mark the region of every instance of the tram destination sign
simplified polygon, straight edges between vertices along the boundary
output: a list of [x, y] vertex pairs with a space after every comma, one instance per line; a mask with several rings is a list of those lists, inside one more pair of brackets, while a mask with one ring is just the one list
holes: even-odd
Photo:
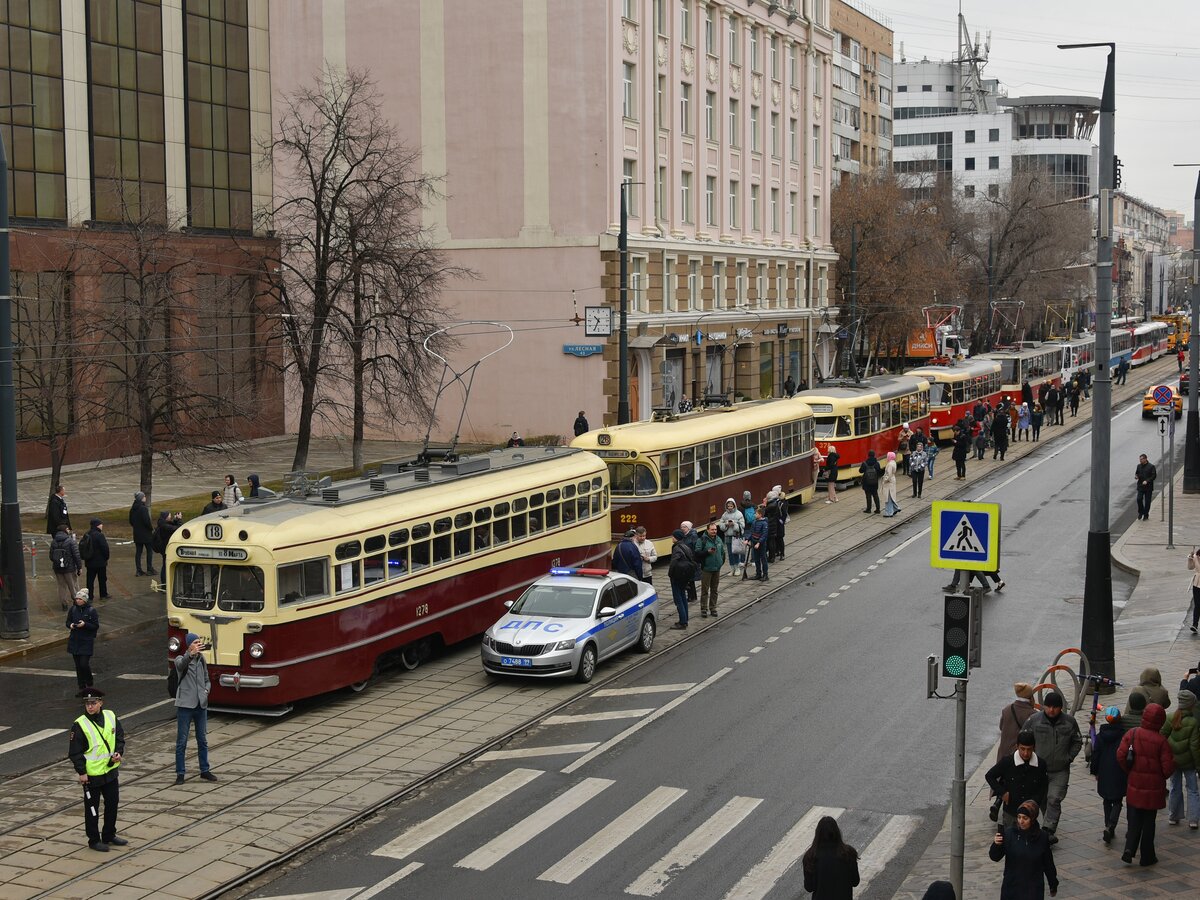
[[179, 558], [200, 559], [238, 560], [244, 560], [248, 558], [246, 549], [208, 546], [182, 546], [176, 548], [176, 553]]

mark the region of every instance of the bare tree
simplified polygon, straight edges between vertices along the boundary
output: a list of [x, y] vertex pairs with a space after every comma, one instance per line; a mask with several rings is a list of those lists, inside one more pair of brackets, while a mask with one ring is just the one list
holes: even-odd
[[436, 195], [436, 180], [420, 172], [418, 153], [402, 145], [392, 125], [382, 116], [377, 88], [365, 71], [326, 70], [309, 86], [287, 97], [268, 153], [276, 168], [277, 201], [269, 217], [280, 243], [279, 256], [267, 266], [270, 289], [280, 308], [287, 367], [300, 382], [298, 437], [293, 466], [301, 470], [307, 461], [314, 418], [324, 410], [340, 411], [347, 405], [338, 388], [350, 384], [357, 465], [368, 408], [367, 385], [373, 385], [404, 421], [426, 412], [430, 361], [415, 351], [442, 315], [436, 295], [454, 271], [435, 253], [420, 226], [421, 209]]

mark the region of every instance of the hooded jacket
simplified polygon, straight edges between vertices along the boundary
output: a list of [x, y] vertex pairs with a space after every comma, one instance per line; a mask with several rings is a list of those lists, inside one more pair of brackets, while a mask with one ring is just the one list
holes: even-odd
[[1091, 774], [1097, 778], [1096, 791], [1103, 799], [1113, 800], [1124, 798], [1127, 787], [1127, 775], [1117, 762], [1117, 750], [1125, 731], [1123, 724], [1105, 722], [1098, 730], [1089, 768]]
[[[727, 537], [740, 536], [745, 529], [745, 519], [734, 498], [728, 498], [725, 505], [725, 510], [718, 523], [718, 527], [721, 533]], [[730, 504], [734, 505], [730, 509]]]
[[1056, 719], [1050, 719], [1042, 710], [1029, 717], [1025, 727], [1034, 733], [1036, 754], [1045, 762], [1048, 772], [1053, 773], [1069, 769], [1070, 764], [1082, 749], [1082, 738], [1078, 724], [1074, 717], [1062, 710]]
[[1162, 679], [1159, 670], [1153, 667], [1148, 667], [1142, 672], [1139, 684], [1135, 689], [1146, 697], [1148, 703], [1158, 703], [1164, 710], [1170, 708], [1171, 702], [1168, 692], [1162, 685]]
[[1045, 884], [1056, 892], [1059, 884], [1048, 834], [1034, 821], [1026, 831], [1014, 826], [1003, 829], [1003, 844], [992, 843], [989, 848], [989, 857], [994, 861], [1006, 860], [1000, 895], [1001, 900], [1042, 900], [1045, 895]]
[[1195, 717], [1193, 708], [1183, 709], [1182, 705], [1175, 713], [1167, 717], [1161, 733], [1166, 737], [1178, 770], [1196, 770], [1200, 765], [1200, 724]]
[[[1145, 810], [1163, 809], [1166, 805], [1167, 793], [1166, 780], [1175, 770], [1175, 760], [1167, 740], [1161, 733], [1166, 717], [1164, 708], [1156, 703], [1149, 703], [1144, 712], [1141, 726], [1125, 733], [1118, 747], [1117, 756], [1118, 764], [1128, 775], [1126, 800], [1130, 806]], [[1128, 750], [1132, 745], [1135, 752], [1133, 767], [1129, 766], [1126, 758]]]
[[56, 533], [52, 543], [56, 546], [61, 545], [68, 555], [70, 562], [69, 569], [77, 572], [83, 569], [83, 562], [80, 555], [78, 547], [78, 543], [74, 536], [69, 532], [60, 532]]

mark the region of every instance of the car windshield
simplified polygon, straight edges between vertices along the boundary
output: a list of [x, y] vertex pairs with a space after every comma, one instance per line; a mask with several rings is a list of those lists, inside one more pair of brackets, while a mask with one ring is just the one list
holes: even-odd
[[555, 618], [586, 618], [591, 616], [595, 607], [597, 592], [594, 588], [572, 586], [550, 583], [539, 583], [531, 586], [510, 609], [511, 613], [530, 616], [541, 616]]

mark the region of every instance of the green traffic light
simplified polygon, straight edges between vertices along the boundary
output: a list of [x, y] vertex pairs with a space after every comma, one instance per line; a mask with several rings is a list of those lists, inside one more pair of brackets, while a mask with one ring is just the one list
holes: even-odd
[[945, 658], [944, 667], [947, 674], [953, 677], [960, 677], [966, 672], [967, 668], [966, 660], [961, 656], [956, 655]]

